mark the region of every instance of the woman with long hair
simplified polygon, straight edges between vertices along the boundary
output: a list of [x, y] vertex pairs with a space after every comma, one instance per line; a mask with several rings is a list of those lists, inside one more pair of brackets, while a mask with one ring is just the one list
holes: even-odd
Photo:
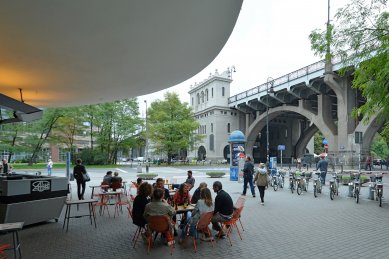
[[[192, 212], [192, 216], [188, 222], [189, 231], [189, 235], [194, 236], [197, 234], [196, 231], [196, 226], [202, 214], [213, 211], [214, 209], [214, 203], [213, 203], [211, 191], [206, 187], [201, 189], [200, 194], [200, 200], [198, 200], [194, 209]], [[182, 231], [181, 234], [180, 238], [179, 243], [182, 243], [185, 237], [186, 233], [186, 231]]]
[[181, 205], [185, 203], [185, 200], [189, 205], [191, 202], [191, 196], [189, 192], [189, 187], [186, 183], [182, 183], [184, 184], [181, 184], [179, 189], [175, 194], [173, 198], [174, 204]]
[[147, 182], [143, 182], [139, 187], [138, 190], [138, 194], [135, 198], [133, 204], [132, 216], [133, 218], [133, 224], [143, 227], [147, 224], [146, 220], [143, 215], [146, 206], [150, 201], [150, 196], [153, 190], [151, 185]]

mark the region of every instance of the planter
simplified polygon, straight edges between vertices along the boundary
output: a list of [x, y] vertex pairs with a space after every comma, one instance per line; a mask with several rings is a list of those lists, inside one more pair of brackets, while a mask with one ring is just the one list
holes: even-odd
[[341, 183], [344, 185], [348, 185], [350, 183], [351, 179], [352, 178], [348, 175], [342, 175], [341, 179]]
[[224, 176], [226, 174], [223, 172], [208, 172], [205, 174], [212, 178], [220, 178]]
[[142, 174], [137, 174], [137, 178], [142, 178], [144, 180], [152, 180], [158, 176], [158, 174], [152, 173], [140, 173]]

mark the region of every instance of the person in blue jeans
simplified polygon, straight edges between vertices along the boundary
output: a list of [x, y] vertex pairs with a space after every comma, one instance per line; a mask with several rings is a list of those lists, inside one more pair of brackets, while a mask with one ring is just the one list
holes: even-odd
[[[187, 233], [191, 236], [197, 237], [197, 233], [196, 228], [202, 214], [214, 211], [214, 205], [213, 203], [211, 191], [206, 187], [205, 187], [201, 189], [200, 194], [200, 200], [198, 200], [195, 207], [190, 216], [187, 216], [187, 226], [182, 230], [179, 241], [180, 245], [185, 239], [185, 237]], [[203, 238], [204, 241], [208, 241], [213, 237], [207, 237]], [[188, 233], [187, 231], [188, 228]]]
[[255, 196], [255, 190], [253, 182], [254, 166], [254, 165], [251, 160], [251, 157], [247, 155], [246, 154], [246, 159], [243, 170], [244, 185], [243, 188], [243, 195], [246, 195], [247, 188], [247, 184], [251, 185], [250, 186], [251, 192], [254, 198]]
[[328, 162], [329, 161], [325, 160], [325, 156], [321, 156], [320, 159], [321, 160], [317, 163], [316, 170], [318, 170], [322, 173], [320, 174], [321, 178], [321, 181], [322, 185], [325, 185], [325, 181], [328, 167]]

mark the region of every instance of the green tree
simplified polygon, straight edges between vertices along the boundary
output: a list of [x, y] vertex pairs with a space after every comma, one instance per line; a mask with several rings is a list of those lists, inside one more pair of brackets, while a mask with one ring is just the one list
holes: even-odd
[[389, 154], [389, 150], [387, 144], [385, 140], [380, 134], [376, 134], [372, 143], [372, 147], [371, 148], [373, 156], [373, 157], [378, 158], [385, 159], [387, 158]]
[[193, 132], [198, 128], [199, 124], [194, 118], [191, 109], [186, 102], [181, 103], [177, 94], [168, 92], [164, 96], [164, 100], [159, 100], [152, 102], [148, 111], [148, 123], [149, 137], [156, 152], [166, 154], [168, 158], [168, 163], [170, 163], [173, 156], [182, 150], [186, 150], [192, 147], [196, 141], [200, 140], [201, 136], [199, 135], [194, 135]]
[[94, 107], [95, 111], [94, 118], [94, 124], [97, 130], [95, 131], [96, 141], [101, 153], [105, 155], [107, 163], [117, 163], [117, 155], [119, 151], [125, 151], [136, 144], [137, 133], [140, 129], [140, 125], [143, 123], [139, 116], [138, 104], [136, 99], [124, 99], [126, 100], [117, 101], [110, 103], [99, 104]]
[[63, 116], [62, 109], [52, 108], [44, 110], [42, 118], [36, 122], [30, 123], [29, 128], [29, 132], [24, 139], [24, 143], [31, 153], [28, 164], [31, 165], [36, 162], [44, 144], [48, 142], [48, 138], [49, 138], [56, 123], [59, 118]]
[[84, 123], [84, 115], [83, 110], [79, 107], [70, 107], [66, 108], [61, 109], [62, 116], [58, 118], [58, 119], [53, 127], [53, 131], [49, 139], [51, 143], [60, 144], [65, 144], [67, 148], [70, 153], [74, 148], [74, 144], [76, 136], [81, 136], [86, 128], [83, 123]]
[[342, 72], [353, 71], [353, 86], [361, 91], [366, 100], [364, 104], [354, 110], [354, 116], [363, 115], [364, 121], [367, 121], [379, 111], [379, 118], [386, 121], [383, 133], [388, 140], [389, 132], [389, 97], [388, 93], [389, 85], [389, 15], [387, 7], [387, 0], [352, 0], [345, 7], [337, 10], [332, 26], [328, 22], [326, 30], [315, 30], [310, 34], [311, 46], [317, 55], [337, 58], [341, 60], [345, 68]]
[[320, 131], [319, 131], [315, 133], [314, 138], [314, 153], [316, 154], [320, 154], [324, 152], [324, 150], [323, 143], [322, 143], [324, 138]]
[[[1, 125], [0, 134], [0, 149], [3, 151], [8, 151], [9, 155], [8, 158], [8, 162], [10, 162], [14, 153], [15, 154], [17, 152], [21, 152], [26, 151], [23, 144], [23, 136], [27, 127], [28, 123], [13, 122], [15, 123], [12, 123]], [[6, 112], [8, 116], [9, 117], [13, 116], [11, 112]]]

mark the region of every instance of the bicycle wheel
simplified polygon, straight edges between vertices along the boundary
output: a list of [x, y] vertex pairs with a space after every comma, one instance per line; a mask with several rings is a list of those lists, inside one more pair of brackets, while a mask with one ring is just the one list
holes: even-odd
[[298, 184], [297, 185], [297, 193], [299, 196], [302, 192], [302, 188], [300, 183]]
[[277, 179], [274, 179], [273, 187], [274, 191], [277, 191], [278, 189]]
[[379, 202], [379, 206], [382, 207], [382, 192], [379, 188], [377, 191], [377, 195]]
[[356, 203], [359, 203], [359, 188], [356, 188], [355, 191], [355, 195]]
[[331, 186], [330, 187], [330, 199], [333, 200], [335, 191], [332, 189], [335, 187]]
[[317, 188], [315, 184], [313, 188], [314, 196], [316, 199], [317, 197]]

